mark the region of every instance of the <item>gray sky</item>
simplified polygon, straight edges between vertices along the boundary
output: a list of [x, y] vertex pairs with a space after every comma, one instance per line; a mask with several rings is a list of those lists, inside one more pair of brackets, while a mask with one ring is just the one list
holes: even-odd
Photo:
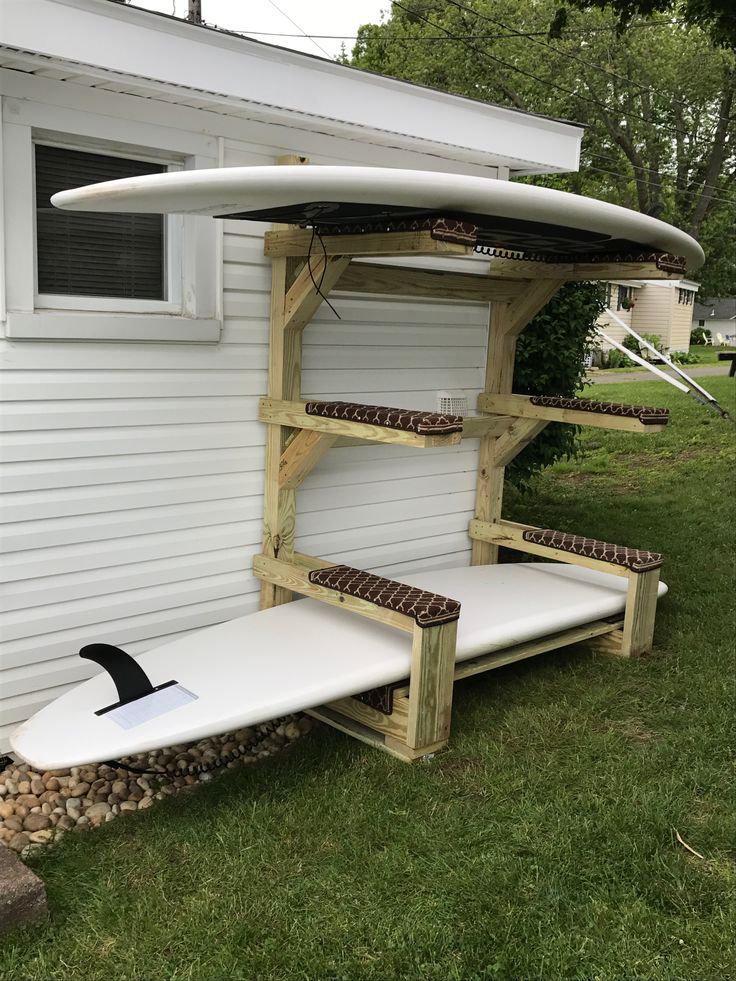
[[[346, 35], [345, 44], [349, 53], [353, 43], [352, 38], [361, 24], [380, 21], [382, 11], [390, 8], [390, 0], [311, 0], [307, 3], [303, 0], [201, 0], [203, 20], [210, 24], [249, 35], [261, 41], [333, 58], [340, 54], [341, 40], [317, 37], [314, 42], [300, 35], [302, 31], [309, 35]], [[132, 0], [132, 5], [182, 17], [186, 16], [189, 0]], [[254, 32], [270, 32], [280, 36], [269, 36]]]

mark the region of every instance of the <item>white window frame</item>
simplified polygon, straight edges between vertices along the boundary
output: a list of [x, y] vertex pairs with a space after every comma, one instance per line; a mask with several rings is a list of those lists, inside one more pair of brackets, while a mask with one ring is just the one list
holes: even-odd
[[147, 160], [177, 171], [218, 166], [217, 143], [210, 137], [87, 112], [65, 111], [39, 103], [5, 99], [3, 104], [2, 129], [5, 254], [5, 334], [13, 339], [185, 342], [215, 343], [220, 339], [222, 327], [222, 223], [196, 216], [170, 215], [165, 220], [167, 295], [165, 300], [38, 294], [37, 273], [34, 146], [39, 143]]

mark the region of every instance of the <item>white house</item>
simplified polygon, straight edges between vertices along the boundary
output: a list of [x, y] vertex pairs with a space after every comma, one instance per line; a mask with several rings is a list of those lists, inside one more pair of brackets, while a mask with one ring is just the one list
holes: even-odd
[[[607, 307], [621, 320], [641, 335], [647, 334], [659, 336], [665, 351], [687, 351], [689, 347], [693, 306], [700, 285], [689, 280], [631, 280], [624, 282], [611, 282], [607, 284]], [[627, 335], [626, 331], [604, 312], [598, 320], [598, 326], [611, 338], [622, 344]], [[601, 337], [600, 346], [603, 351], [612, 346]]]
[[[572, 125], [460, 98], [105, 0], [0, 0], [1, 181], [0, 259], [3, 618], [0, 660], [0, 752], [12, 727], [94, 669], [76, 655], [90, 641], [109, 641], [136, 653], [165, 639], [256, 609], [258, 588], [249, 566], [260, 546], [265, 429], [257, 420], [257, 399], [266, 389], [269, 266], [262, 254], [263, 225], [175, 216], [137, 228], [122, 261], [108, 262], [106, 235], [119, 242], [123, 232], [106, 215], [93, 236], [57, 221], [46, 200], [54, 181], [166, 169], [271, 164], [284, 154], [308, 155], [313, 165], [332, 163], [407, 167], [499, 177], [576, 170], [582, 130]], [[335, 451], [308, 481], [301, 496], [304, 551], [390, 574], [466, 561], [476, 464], [473, 442], [416, 455], [398, 447], [348, 447]], [[487, 309], [480, 304], [338, 296], [339, 320], [326, 308], [305, 337], [304, 391], [312, 395], [432, 408], [439, 390], [465, 390], [471, 398], [481, 389]]]
[[[724, 343], [736, 346], [736, 296], [728, 297], [709, 299], [704, 298], [700, 303], [695, 304], [692, 314], [692, 328], [702, 327], [711, 333], [712, 344]], [[719, 342], [719, 335], [724, 340]]]

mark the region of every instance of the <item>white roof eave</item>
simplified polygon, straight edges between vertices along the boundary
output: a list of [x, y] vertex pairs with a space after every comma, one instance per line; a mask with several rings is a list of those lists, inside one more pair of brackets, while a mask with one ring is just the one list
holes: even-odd
[[479, 102], [347, 67], [330, 61], [221, 32], [201, 29], [182, 21], [105, 0], [23, 0], [4, 7], [0, 39], [2, 45], [55, 62], [84, 66], [89, 71], [132, 79], [147, 88], [200, 94], [204, 101], [220, 103], [222, 110], [250, 107], [261, 121], [292, 125], [300, 120], [332, 135], [366, 139], [389, 147], [411, 149], [474, 166], [506, 166], [516, 174], [574, 171], [578, 166], [582, 129], [572, 124]]

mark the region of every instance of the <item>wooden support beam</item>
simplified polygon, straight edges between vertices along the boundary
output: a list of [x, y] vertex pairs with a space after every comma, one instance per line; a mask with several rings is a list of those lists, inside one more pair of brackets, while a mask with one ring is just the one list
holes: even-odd
[[476, 657], [458, 664], [455, 673], [455, 681], [491, 670], [547, 652], [580, 643], [587, 643], [617, 630], [620, 624], [597, 620], [589, 623], [528, 642]]
[[[292, 258], [280, 257], [272, 262], [271, 304], [270, 311], [268, 393], [271, 398], [292, 399], [299, 398], [301, 390], [302, 331], [285, 331], [287, 289], [293, 280], [298, 262]], [[267, 429], [264, 487], [263, 551], [266, 555], [289, 558], [293, 555], [295, 538], [296, 497], [293, 489], [279, 487], [279, 474], [281, 457], [290, 436], [289, 429], [274, 426]], [[264, 581], [261, 590], [261, 608], [265, 609], [290, 601], [292, 593]], [[279, 157], [276, 163], [288, 166], [299, 166], [308, 164], [308, 158], [292, 154]], [[282, 229], [289, 227], [276, 225]]]
[[506, 279], [560, 279], [566, 281], [649, 279], [665, 280], [682, 278], [682, 273], [673, 273], [658, 269], [655, 262], [635, 263], [557, 263], [498, 258], [493, 257], [490, 263], [489, 272], [491, 276]]
[[509, 395], [496, 394], [485, 392], [478, 397], [478, 407], [481, 411], [529, 419], [545, 420], [606, 429], [644, 433], [661, 432], [665, 425], [644, 424], [637, 418], [611, 415], [589, 411], [540, 406], [532, 404], [527, 396], [513, 394]]
[[492, 300], [509, 301], [518, 297], [530, 284], [525, 280], [509, 282], [491, 279], [487, 276], [474, 273], [366, 263], [354, 263], [343, 274], [336, 288], [341, 291], [406, 296], [432, 297], [442, 300], [454, 300], [488, 302]]
[[[517, 299], [510, 304], [505, 314], [502, 327], [503, 333], [510, 336], [517, 336], [526, 328], [529, 323], [544, 307], [564, 284], [565, 279], [555, 278], [537, 280]], [[486, 385], [486, 391], [491, 392], [495, 390]], [[510, 387], [501, 393], [512, 391]]]
[[[520, 297], [510, 303], [492, 302], [490, 306], [489, 329], [484, 390], [489, 393], [509, 394], [512, 390], [517, 338], [527, 324], [563, 284], [562, 280], [534, 282]], [[483, 521], [494, 521], [500, 519], [502, 512], [503, 490], [505, 471], [496, 444], [498, 438], [507, 439], [502, 435], [498, 437], [489, 434], [480, 442], [476, 494], [475, 517]], [[494, 563], [498, 561], [498, 547], [490, 542], [473, 540], [471, 552], [471, 565]], [[502, 443], [501, 455], [505, 449]]]
[[557, 549], [547, 546], [525, 541], [523, 537], [524, 531], [535, 529], [531, 526], [505, 520], [492, 523], [473, 520], [470, 524], [469, 533], [471, 538], [492, 542], [497, 545], [540, 556], [565, 563], [584, 567], [626, 578], [644, 574], [632, 572], [623, 566]]
[[619, 623], [616, 630], [590, 639], [588, 646], [593, 652], [609, 656], [622, 656], [623, 652], [623, 631]]
[[506, 433], [496, 439], [493, 455], [493, 462], [495, 466], [505, 468], [548, 424], [547, 420], [531, 419], [517, 419], [508, 429]]
[[623, 632], [621, 652], [623, 656], [638, 656], [651, 651], [653, 640], [658, 595], [659, 569], [655, 569], [646, 572], [630, 575]]
[[304, 402], [268, 399], [261, 399], [259, 419], [264, 422], [276, 425], [287, 426], [329, 434], [338, 437], [355, 437], [372, 442], [403, 445], [418, 448], [425, 448], [456, 445], [462, 440], [462, 433], [452, 433], [444, 435], [422, 435], [369, 424], [310, 415], [304, 412]]
[[514, 416], [494, 415], [480, 415], [478, 416], [465, 416], [463, 422], [462, 439], [504, 435], [515, 422]]
[[[279, 487], [279, 471], [282, 453], [289, 435], [288, 430], [274, 426], [268, 428], [266, 436], [266, 460], [265, 469], [263, 553], [275, 557], [290, 557], [294, 550], [296, 502], [294, 489]], [[300, 390], [302, 333], [296, 331], [287, 332], [283, 329], [285, 292], [287, 275], [287, 260], [283, 258], [272, 262], [272, 282], [269, 360], [269, 395], [277, 399], [298, 397]], [[261, 609], [267, 608], [287, 602], [292, 598], [290, 593], [267, 582], [261, 586]]]
[[[473, 255], [472, 247], [433, 239], [429, 231], [395, 232], [338, 235], [321, 237], [319, 251], [328, 255], [373, 256], [428, 255]], [[312, 231], [290, 227], [288, 230], [277, 230], [266, 232], [264, 239], [264, 255], [272, 257], [307, 256], [314, 247]]]
[[302, 594], [391, 626], [408, 633], [413, 633], [416, 626], [415, 621], [410, 617], [375, 605], [362, 599], [344, 594], [309, 582], [309, 570], [299, 565], [294, 561], [283, 561], [263, 555], [256, 555], [253, 560], [253, 572], [255, 576], [285, 590]]
[[425, 628], [415, 627], [413, 634], [407, 738], [408, 745], [415, 750], [438, 743], [445, 743], [449, 737], [456, 650], [457, 620], [451, 623]]
[[406, 742], [408, 723], [408, 700], [395, 700], [391, 715], [386, 715], [355, 698], [344, 698], [328, 703], [328, 707], [344, 716], [355, 720], [375, 731], [392, 736], [397, 739]]
[[446, 747], [446, 741], [439, 742], [435, 745], [425, 746], [418, 750], [411, 749], [406, 742], [387, 733], [378, 732], [356, 720], [336, 711], [331, 706], [327, 705], [313, 709], [307, 710], [306, 714], [375, 748], [382, 750], [406, 763], [413, 763]]
[[282, 454], [279, 471], [279, 488], [292, 490], [297, 489], [336, 441], [338, 436], [307, 430], [301, 430], [291, 441]]
[[308, 257], [288, 291], [285, 300], [283, 329], [288, 331], [301, 330], [308, 325], [325, 298], [340, 280], [352, 260], [349, 256]]

